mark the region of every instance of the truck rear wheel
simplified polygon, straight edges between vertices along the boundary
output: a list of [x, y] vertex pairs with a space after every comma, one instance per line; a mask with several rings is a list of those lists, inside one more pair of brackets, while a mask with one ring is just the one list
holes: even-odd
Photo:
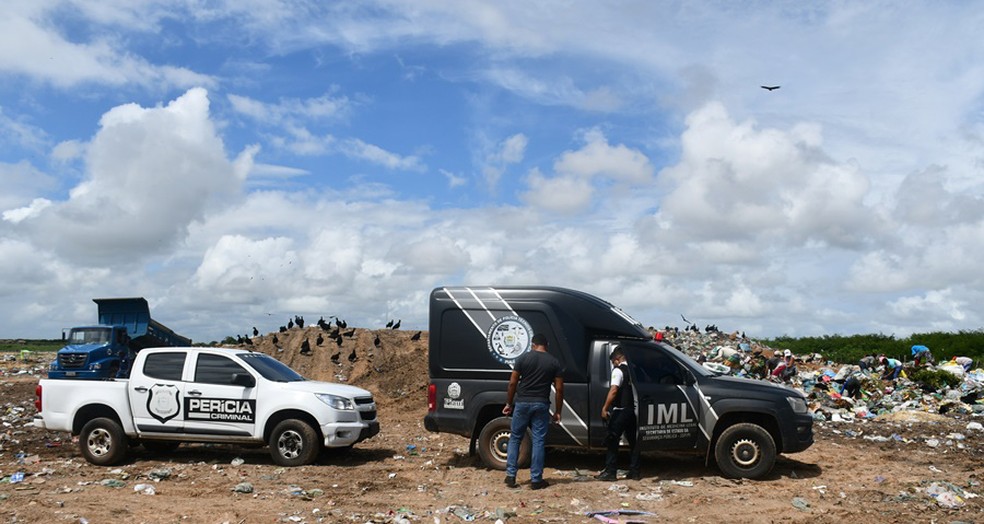
[[[507, 462], [508, 443], [511, 433], [511, 419], [507, 417], [497, 417], [484, 426], [478, 438], [478, 452], [481, 459], [488, 467], [498, 470], [505, 470]], [[518, 466], [523, 468], [528, 467], [531, 454], [531, 437], [528, 430], [520, 445], [518, 461]]]
[[79, 436], [79, 442], [80, 452], [87, 461], [97, 466], [109, 466], [118, 464], [125, 458], [128, 450], [127, 437], [119, 423], [111, 419], [102, 417], [91, 420], [84, 425]]
[[316, 431], [308, 424], [300, 420], [288, 419], [277, 424], [270, 436], [269, 445], [271, 456], [276, 464], [289, 467], [306, 465], [315, 461], [321, 449]]
[[770, 433], [760, 426], [752, 423], [738, 423], [725, 429], [720, 436], [715, 447], [715, 456], [718, 467], [727, 478], [744, 478], [755, 479], [763, 477], [770, 472], [774, 465], [776, 456], [776, 445]]

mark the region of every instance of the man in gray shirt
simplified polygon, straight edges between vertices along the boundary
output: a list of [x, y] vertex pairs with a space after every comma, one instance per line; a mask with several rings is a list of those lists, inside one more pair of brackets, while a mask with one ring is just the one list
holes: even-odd
[[555, 403], [556, 409], [553, 418], [554, 423], [560, 421], [563, 402], [563, 367], [558, 360], [547, 352], [547, 338], [541, 334], [535, 334], [532, 338], [532, 350], [521, 355], [515, 362], [507, 391], [507, 402], [502, 411], [503, 415], [512, 415], [510, 439], [508, 445], [505, 485], [512, 488], [517, 487], [516, 476], [520, 443], [528, 427], [532, 431], [532, 447], [530, 471], [532, 489], [536, 490], [548, 487], [548, 482], [542, 478], [544, 466], [545, 440], [551, 419], [550, 410], [550, 390], [552, 385], [555, 390]]

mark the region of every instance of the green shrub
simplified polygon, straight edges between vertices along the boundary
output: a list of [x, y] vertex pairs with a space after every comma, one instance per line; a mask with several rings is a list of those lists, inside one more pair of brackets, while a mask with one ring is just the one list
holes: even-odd
[[949, 372], [940, 370], [933, 370], [926, 368], [911, 370], [907, 370], [906, 374], [909, 379], [924, 386], [926, 390], [937, 391], [944, 388], [944, 386], [953, 387], [960, 385], [963, 382], [961, 378]]

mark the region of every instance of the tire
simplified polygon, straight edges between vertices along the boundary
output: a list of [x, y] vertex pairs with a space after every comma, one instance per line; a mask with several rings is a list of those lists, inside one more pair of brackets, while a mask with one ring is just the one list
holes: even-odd
[[310, 464], [315, 461], [322, 447], [319, 442], [317, 432], [309, 425], [301, 420], [293, 419], [288, 419], [277, 424], [270, 436], [268, 444], [273, 461], [280, 466], [292, 467]]
[[145, 450], [150, 453], [160, 455], [167, 454], [177, 450], [181, 443], [180, 442], [170, 441], [144, 440], [142, 444]]
[[[492, 420], [483, 427], [478, 439], [478, 453], [483, 463], [490, 468], [497, 470], [506, 470], [508, 443], [511, 433], [511, 417], [499, 417]], [[522, 468], [528, 467], [531, 454], [531, 436], [528, 430], [520, 445], [518, 461], [518, 466]]]
[[774, 466], [776, 457], [776, 445], [770, 433], [760, 426], [752, 423], [738, 423], [727, 428], [722, 432], [715, 446], [715, 457], [718, 467], [726, 478], [741, 478], [756, 479], [761, 478], [768, 474]]
[[92, 464], [100, 466], [108, 466], [117, 465], [125, 459], [128, 451], [128, 439], [119, 423], [111, 419], [102, 417], [91, 420], [84, 425], [79, 436], [79, 443], [80, 451], [84, 458]]

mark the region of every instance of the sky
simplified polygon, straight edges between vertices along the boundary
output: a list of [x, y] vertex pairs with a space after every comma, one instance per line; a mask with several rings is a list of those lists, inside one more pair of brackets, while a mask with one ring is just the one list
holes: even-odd
[[436, 286], [567, 286], [605, 298], [646, 326], [712, 325], [760, 338], [881, 333], [901, 338], [917, 333], [982, 329], [984, 320], [984, 59], [984, 13], [975, 2], [625, 1], [438, 0], [334, 2], [306, 0], [4, 0], [0, 10], [0, 338], [59, 338], [63, 328], [97, 321], [93, 298], [145, 296], [154, 318], [198, 343], [277, 328], [298, 314], [310, 322], [336, 314], [353, 326], [376, 329], [397, 318], [405, 329], [428, 330], [428, 295]]

